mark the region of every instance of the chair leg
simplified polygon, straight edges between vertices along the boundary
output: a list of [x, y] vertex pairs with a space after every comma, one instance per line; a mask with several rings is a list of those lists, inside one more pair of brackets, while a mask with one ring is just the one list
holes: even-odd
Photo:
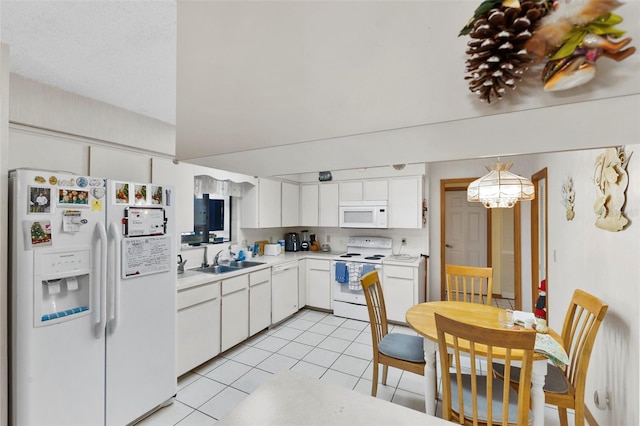
[[[566, 408], [558, 407], [559, 418], [561, 426], [568, 426], [567, 410]], [[577, 423], [577, 419], [576, 417], [576, 421]]]
[[383, 365], [383, 371], [382, 382], [385, 386], [387, 382], [388, 365]]
[[575, 406], [574, 410], [575, 426], [584, 426], [585, 424], [585, 419], [584, 404], [579, 404], [581, 403], [577, 400]]
[[372, 388], [371, 395], [375, 398], [377, 394], [378, 374], [378, 363], [374, 361], [373, 370], [372, 384]]

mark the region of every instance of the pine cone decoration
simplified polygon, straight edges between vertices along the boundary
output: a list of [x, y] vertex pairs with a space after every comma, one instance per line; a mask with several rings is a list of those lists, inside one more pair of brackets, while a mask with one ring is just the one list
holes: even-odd
[[534, 28], [539, 21], [547, 12], [547, 0], [527, 0], [520, 3], [519, 7], [510, 7], [502, 5], [491, 9], [476, 20], [469, 34], [472, 40], [468, 42], [469, 49], [465, 52], [470, 56], [466, 62], [467, 74], [464, 79], [469, 80], [469, 88], [472, 92], [477, 93], [481, 100], [490, 103], [493, 98], [501, 99], [507, 88], [515, 89], [516, 85], [532, 60], [531, 56], [524, 47], [525, 43], [531, 38]]

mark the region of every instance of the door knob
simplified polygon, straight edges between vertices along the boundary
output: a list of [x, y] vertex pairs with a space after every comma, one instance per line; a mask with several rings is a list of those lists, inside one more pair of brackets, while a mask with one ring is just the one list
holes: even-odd
[[445, 244], [445, 247], [448, 248], [453, 248], [453, 246], [449, 244]]

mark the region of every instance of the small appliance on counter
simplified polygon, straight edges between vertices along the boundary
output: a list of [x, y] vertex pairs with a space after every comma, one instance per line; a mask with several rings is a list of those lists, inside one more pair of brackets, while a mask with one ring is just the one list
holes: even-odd
[[291, 232], [286, 234], [285, 239], [285, 251], [290, 252], [295, 252], [300, 250], [300, 245], [299, 238], [298, 234], [294, 232]]
[[264, 255], [267, 256], [277, 256], [281, 254], [281, 246], [278, 244], [266, 244], [264, 247]]
[[310, 243], [308, 230], [304, 230], [302, 231], [301, 232], [301, 237], [300, 250], [303, 251], [309, 251], [310, 249]]

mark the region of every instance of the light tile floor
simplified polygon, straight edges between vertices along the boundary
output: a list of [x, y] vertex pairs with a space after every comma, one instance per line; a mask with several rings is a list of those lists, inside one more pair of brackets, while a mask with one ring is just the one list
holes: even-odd
[[[371, 335], [367, 322], [341, 318], [329, 314], [304, 308], [292, 317], [275, 327], [264, 331], [179, 378], [178, 383], [178, 393], [173, 403], [138, 423], [142, 426], [164, 426], [213, 425], [274, 373], [281, 370], [292, 370], [320, 380], [325, 380], [368, 395], [371, 390], [372, 362]], [[424, 384], [422, 376], [390, 368], [386, 387], [380, 383], [376, 397], [424, 412]], [[547, 406], [545, 412], [545, 425], [559, 425], [556, 408]], [[394, 325], [390, 331], [411, 334], [415, 334], [409, 327]], [[573, 425], [573, 416], [570, 412], [569, 419]]]

